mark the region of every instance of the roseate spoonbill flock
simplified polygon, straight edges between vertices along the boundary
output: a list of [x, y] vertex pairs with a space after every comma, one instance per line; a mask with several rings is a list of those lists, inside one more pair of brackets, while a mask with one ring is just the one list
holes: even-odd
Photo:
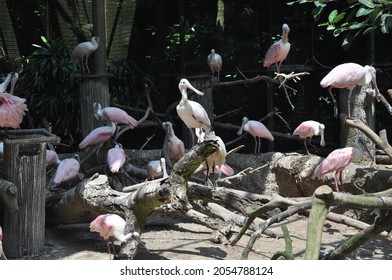
[[76, 61], [80, 61], [81, 62], [82, 70], [83, 73], [86, 73], [84, 67], [86, 67], [88, 75], [89, 73], [90, 75], [90, 70], [88, 66], [88, 59], [91, 54], [95, 51], [96, 51], [99, 46], [99, 42], [100, 40], [98, 36], [93, 36], [91, 40], [92, 41], [88, 41], [80, 43], [73, 49], [71, 56], [71, 61], [76, 62]]
[[278, 41], [272, 44], [268, 50], [265, 56], [263, 64], [264, 67], [268, 67], [272, 65], [273, 64], [275, 64], [277, 68], [277, 72], [280, 73], [280, 68], [282, 63], [286, 58], [290, 50], [291, 45], [288, 41], [288, 35], [290, 31], [290, 29], [288, 25], [283, 23], [282, 28], [282, 38]]
[[351, 105], [350, 107], [352, 93], [353, 89], [358, 85], [362, 86], [367, 84], [372, 83], [375, 89], [376, 94], [376, 98], [379, 100], [380, 93], [377, 85], [376, 78], [376, 71], [374, 67], [366, 65], [362, 66], [356, 63], [345, 63], [338, 65], [334, 68], [321, 80], [320, 84], [323, 88], [327, 88], [331, 96], [334, 103], [334, 116], [337, 117], [338, 113], [337, 104], [336, 100], [333, 95], [331, 89], [334, 88], [348, 88], [348, 116], [351, 117]]
[[308, 155], [309, 153], [310, 155], [307, 145], [307, 141], [309, 138], [309, 145], [313, 146], [310, 141], [313, 136], [321, 136], [320, 145], [320, 146], [324, 147], [325, 145], [324, 134], [325, 126], [317, 121], [309, 120], [310, 121], [305, 121], [303, 122], [294, 130], [293, 135], [297, 135], [299, 137], [304, 139], [304, 145]]
[[203, 107], [198, 103], [192, 100], [188, 100], [187, 89], [191, 89], [196, 93], [200, 95], [204, 95], [204, 93], [200, 91], [193, 87], [187, 79], [181, 79], [179, 83], [179, 89], [181, 93], [182, 97], [180, 102], [176, 108], [178, 115], [188, 128], [194, 138], [195, 135], [192, 129], [199, 128], [205, 131], [212, 131], [211, 122], [207, 113]]
[[211, 70], [212, 74], [212, 78], [213, 78], [215, 73], [217, 73], [218, 83], [219, 81], [220, 73], [222, 69], [222, 57], [218, 54], [215, 51], [215, 49], [211, 49], [211, 53], [209, 54], [207, 58], [207, 62]]
[[337, 149], [333, 151], [315, 168], [314, 175], [319, 178], [321, 178], [325, 175], [329, 173], [333, 173], [334, 180], [335, 186], [337, 191], [339, 191], [339, 185], [341, 185], [342, 175], [343, 171], [351, 162], [359, 159], [364, 154], [365, 150], [369, 155], [372, 159], [372, 157], [367, 147], [364, 136], [358, 135], [356, 138], [356, 143], [357, 147], [348, 147]]
[[3, 235], [2, 227], [0, 225], [0, 260], [7, 260], [7, 259], [4, 253], [2, 245]]
[[255, 144], [255, 148], [254, 153], [259, 153], [261, 148], [261, 138], [264, 138], [270, 141], [274, 141], [274, 138], [271, 132], [267, 129], [265, 125], [258, 121], [253, 120], [249, 120], [247, 117], [243, 117], [242, 125], [237, 133], [238, 135], [242, 134], [244, 130], [250, 134], [254, 137]]
[[116, 254], [115, 252], [114, 241], [117, 240], [122, 244], [127, 242], [133, 239], [137, 242], [140, 242], [140, 234], [135, 231], [125, 234], [126, 221], [123, 218], [116, 214], [105, 214], [103, 215], [99, 215], [96, 219], [91, 222], [89, 227], [91, 232], [98, 232], [107, 242], [109, 257], [111, 260], [111, 253], [109, 241], [111, 243], [113, 254], [113, 260]]

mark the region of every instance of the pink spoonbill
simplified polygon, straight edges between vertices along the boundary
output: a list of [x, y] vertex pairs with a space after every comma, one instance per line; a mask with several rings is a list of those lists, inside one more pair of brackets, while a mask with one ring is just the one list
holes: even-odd
[[265, 125], [258, 121], [253, 120], [249, 120], [247, 117], [243, 117], [242, 125], [237, 133], [239, 135], [243, 134], [243, 129], [254, 137], [255, 145], [255, 153], [259, 153], [261, 148], [261, 138], [264, 138], [269, 140], [273, 142], [274, 138], [271, 132], [267, 129]]
[[107, 164], [109, 168], [112, 173], [118, 173], [120, 169], [121, 168], [122, 168], [125, 162], [126, 158], [125, 153], [123, 149], [121, 144], [117, 143], [114, 147], [108, 150], [107, 155]]
[[290, 31], [289, 27], [286, 23], [282, 25], [282, 38], [278, 41], [272, 44], [268, 50], [265, 56], [263, 64], [264, 67], [268, 67], [273, 64], [276, 64], [278, 74], [279, 72], [280, 74], [280, 67], [282, 63], [286, 58], [290, 50], [291, 45], [288, 41], [288, 35]]
[[218, 81], [219, 83], [219, 79], [220, 73], [222, 69], [222, 57], [218, 54], [215, 51], [215, 49], [211, 49], [211, 53], [209, 54], [207, 58], [207, 62], [211, 70], [212, 74], [212, 78], [213, 78], [215, 73], [217, 73]]
[[150, 161], [147, 165], [147, 170], [148, 180], [154, 180], [156, 176], [157, 177], [161, 176], [164, 178], [168, 177], [166, 166], [166, 162], [165, 158], [161, 158], [160, 160], [156, 160]]
[[94, 103], [93, 105], [95, 110], [95, 114], [94, 115], [97, 120], [102, 120], [116, 123], [117, 124], [124, 124], [130, 126], [133, 128], [137, 126], [138, 122], [131, 116], [125, 111], [119, 108], [115, 107], [108, 107], [102, 108], [101, 104], [99, 103]]
[[189, 129], [194, 138], [194, 133], [192, 129], [196, 128], [200, 128], [206, 131], [212, 131], [211, 122], [207, 113], [203, 107], [198, 103], [192, 100], [188, 100], [187, 89], [191, 89], [196, 93], [200, 95], [204, 95], [204, 93], [200, 91], [193, 87], [187, 79], [181, 79], [179, 83], [179, 89], [181, 93], [182, 97], [180, 102], [176, 108], [178, 114], [181, 119]]
[[1, 225], [0, 227], [0, 260], [7, 260], [7, 259], [4, 253], [2, 245], [3, 233]]
[[320, 146], [324, 147], [325, 145], [324, 135], [325, 125], [313, 120], [309, 120], [303, 122], [294, 130], [293, 135], [297, 135], [300, 138], [304, 139], [304, 145], [308, 155], [309, 153], [310, 155], [307, 145], [307, 141], [309, 138], [309, 145], [313, 146], [310, 141], [313, 136], [321, 136], [320, 145]]
[[115, 256], [114, 240], [118, 240], [121, 244], [129, 241], [132, 239], [137, 240], [135, 241], [140, 242], [140, 234], [135, 231], [125, 234], [126, 221], [123, 218], [116, 214], [105, 214], [103, 215], [99, 215], [96, 219], [91, 222], [89, 227], [91, 232], [99, 232], [100, 236], [107, 240], [108, 250], [110, 259], [111, 259], [111, 255], [109, 242], [111, 242], [112, 247], [113, 251], [113, 259]]
[[331, 96], [334, 103], [334, 116], [337, 117], [338, 113], [337, 102], [332, 93], [331, 88], [348, 88], [348, 117], [351, 117], [351, 110], [350, 105], [352, 93], [353, 90], [357, 85], [362, 86], [370, 83], [370, 82], [374, 85], [377, 100], [380, 100], [380, 93], [377, 85], [376, 78], [376, 71], [374, 67], [366, 65], [362, 66], [356, 63], [344, 63], [339, 65], [334, 68], [321, 80], [320, 84], [323, 88], [327, 88]]
[[315, 169], [314, 174], [316, 177], [320, 178], [329, 173], [333, 172], [334, 181], [337, 191], [339, 191], [339, 185], [341, 185], [342, 175], [344, 170], [351, 162], [359, 159], [363, 154], [366, 151], [372, 159], [373, 159], [367, 147], [364, 136], [360, 135], [356, 137], [356, 143], [357, 147], [348, 147], [337, 149], [331, 152]]
[[61, 183], [69, 181], [75, 177], [78, 176], [80, 169], [80, 161], [79, 156], [80, 155], [76, 154], [74, 156], [70, 158], [66, 158], [62, 160], [58, 160], [58, 158], [55, 160], [58, 162], [56, 172], [54, 176], [50, 181], [48, 184], [49, 189], [53, 190], [55, 188], [61, 184]]
[[183, 157], [185, 153], [185, 149], [183, 141], [176, 136], [174, 132], [173, 127], [171, 122], [163, 122], [162, 125], [166, 133], [163, 146], [163, 151], [164, 149], [165, 154], [167, 154], [174, 163], [178, 161]]
[[106, 126], [98, 127], [94, 129], [80, 142], [79, 146], [80, 150], [90, 146], [100, 145], [106, 142], [107, 141], [115, 134], [116, 130], [116, 126], [114, 122], [113, 123], [112, 121], [111, 126]]
[[82, 71], [84, 74], [85, 72], [84, 65], [87, 69], [87, 73], [91, 74], [88, 65], [88, 59], [91, 54], [95, 51], [96, 51], [99, 45], [99, 41], [100, 41], [98, 36], [93, 36], [91, 40], [92, 41], [88, 41], [80, 43], [74, 48], [72, 53], [71, 56], [71, 61], [81, 61]]

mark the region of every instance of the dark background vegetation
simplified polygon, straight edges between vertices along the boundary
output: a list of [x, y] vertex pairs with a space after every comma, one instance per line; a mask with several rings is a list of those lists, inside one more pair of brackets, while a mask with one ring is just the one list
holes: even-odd
[[[184, 0], [138, 0], [136, 7], [129, 43], [127, 57], [119, 59], [113, 55], [108, 56], [108, 72], [113, 75], [110, 79], [110, 94], [113, 103], [140, 109], [148, 108], [144, 93], [145, 82], [153, 87], [151, 95], [155, 111], [165, 113], [168, 106], [180, 100], [178, 84], [180, 78], [211, 73], [205, 59], [213, 47], [223, 58], [223, 70], [220, 81], [233, 81], [243, 78], [237, 69], [250, 78], [260, 75], [273, 76], [273, 69], [262, 68], [262, 61], [266, 52], [273, 41], [279, 39], [282, 24], [287, 23], [291, 30], [289, 36], [291, 49], [282, 69], [286, 73], [293, 71], [308, 71], [311, 75], [303, 77], [299, 83], [289, 84], [298, 90], [296, 95], [289, 95], [296, 109], [291, 110], [283, 91], [273, 86], [273, 106], [278, 107], [289, 124], [289, 129], [277, 118], [265, 123], [270, 130], [290, 134], [302, 120], [313, 119], [326, 124], [326, 142], [339, 145], [339, 123], [333, 116], [333, 109], [327, 90], [320, 87], [319, 83], [332, 67], [345, 62], [374, 65], [378, 72], [378, 85], [383, 95], [390, 86], [391, 36], [376, 30], [373, 34], [356, 37], [347, 51], [341, 47], [342, 37], [334, 37], [332, 33], [319, 26], [312, 14], [314, 5], [287, 5], [287, 1], [224, 1], [224, 29], [216, 25], [217, 1], [205, 0], [196, 1]], [[58, 17], [67, 18], [66, 12], [61, 9], [65, 2], [81, 15], [85, 13], [84, 1], [7, 1], [7, 4], [21, 57], [11, 57], [12, 69], [21, 71], [21, 79], [16, 93], [28, 99], [29, 114], [23, 124], [23, 128], [46, 127], [62, 138], [62, 142], [70, 144], [73, 150], [81, 140], [78, 121], [77, 83], [73, 78], [76, 68], [67, 59], [76, 42], [90, 39], [91, 33], [88, 24], [92, 21], [87, 16], [79, 21], [73, 21], [74, 14], [68, 14], [68, 22], [72, 26], [74, 42], [69, 41], [70, 34], [62, 34], [58, 25]], [[259, 82], [255, 84], [215, 87], [213, 93], [216, 116], [235, 111], [215, 121], [240, 125], [243, 115], [252, 119], [260, 119], [268, 113], [267, 92], [272, 85], [264, 82]], [[121, 140], [125, 148], [140, 148], [150, 135], [157, 134], [144, 149], [157, 149], [162, 147], [164, 131], [159, 127], [134, 129], [126, 133]], [[269, 149], [283, 152], [302, 148], [302, 142], [291, 142], [284, 138], [276, 138], [274, 145], [269, 145]], [[390, 131], [389, 116], [381, 104], [376, 104], [376, 131], [385, 128]], [[236, 130], [216, 130], [226, 143], [237, 137]], [[181, 124], [174, 109], [163, 121], [173, 118], [177, 135], [181, 137]], [[342, 9], [347, 5], [346, 1], [334, 1], [324, 11], [325, 16], [334, 9]], [[247, 144], [246, 152], [253, 152], [253, 140], [249, 137], [241, 142]], [[262, 142], [262, 151], [266, 151], [267, 143]], [[8, 49], [3, 37], [3, 49]], [[2, 68], [5, 75], [9, 69]], [[42, 42], [41, 35], [48, 40]], [[33, 44], [43, 46], [37, 49]]]

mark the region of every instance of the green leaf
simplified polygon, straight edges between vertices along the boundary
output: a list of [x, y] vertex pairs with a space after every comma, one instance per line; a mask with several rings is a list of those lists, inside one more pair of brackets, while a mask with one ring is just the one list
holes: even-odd
[[324, 11], [324, 7], [320, 6], [312, 10], [312, 14], [314, 18], [314, 19], [316, 22], [319, 21], [320, 18], [320, 14], [321, 16], [323, 9]]
[[359, 22], [355, 22], [349, 25], [349, 29], [352, 30], [358, 29], [364, 27], [365, 23], [366, 22], [361, 22], [357, 23]]
[[338, 37], [344, 30], [343, 28], [338, 28], [334, 30], [333, 33], [334, 37]]
[[359, 0], [359, 4], [360, 3], [369, 8], [375, 8], [375, 5], [372, 0]]
[[344, 19], [346, 13], [345, 12], [341, 12], [343, 13], [338, 14], [334, 19], [333, 23], [337, 23]]
[[356, 14], [356, 18], [357, 17], [365, 16], [373, 12], [374, 9], [369, 9], [361, 7], [361, 8], [357, 10]]
[[328, 25], [327, 28], [328, 31], [335, 30], [335, 26], [333, 25]]
[[333, 10], [329, 15], [328, 17], [328, 21], [331, 23], [333, 23], [335, 18], [338, 14], [338, 11], [337, 10]]

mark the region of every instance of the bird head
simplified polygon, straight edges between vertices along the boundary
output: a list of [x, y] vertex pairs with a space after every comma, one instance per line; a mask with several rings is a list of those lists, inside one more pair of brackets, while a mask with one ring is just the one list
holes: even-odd
[[93, 103], [93, 107], [95, 111], [94, 116], [96, 120], [100, 120], [101, 119], [100, 115], [101, 109], [101, 104], [99, 103]]
[[204, 95], [204, 93], [200, 91], [193, 87], [187, 79], [181, 79], [179, 83], [179, 89], [181, 92], [185, 92], [186, 94], [187, 89], [191, 89], [192, 90], [196, 93], [200, 95]]
[[93, 36], [92, 39], [92, 41], [95, 41], [98, 45], [100, 42], [100, 40], [99, 36]]
[[377, 85], [376, 76], [376, 70], [374, 67], [367, 65], [364, 66], [366, 72], [365, 73], [365, 83], [367, 84], [371, 82], [373, 85], [376, 95], [375, 94], [377, 101], [380, 101], [380, 92]]
[[362, 152], [366, 152], [369, 156], [373, 163], [376, 161], [370, 152], [366, 143], [365, 137], [361, 135], [358, 135], [355, 140], [356, 144], [359, 148], [360, 149], [364, 151]]
[[245, 124], [250, 120], [246, 117], [243, 117], [242, 123], [240, 128], [237, 133], [239, 135], [240, 135], [244, 132], [243, 131]]
[[289, 27], [285, 22], [282, 26], [282, 36], [284, 41], [287, 42], [288, 40], [288, 35], [290, 31], [290, 28]]

